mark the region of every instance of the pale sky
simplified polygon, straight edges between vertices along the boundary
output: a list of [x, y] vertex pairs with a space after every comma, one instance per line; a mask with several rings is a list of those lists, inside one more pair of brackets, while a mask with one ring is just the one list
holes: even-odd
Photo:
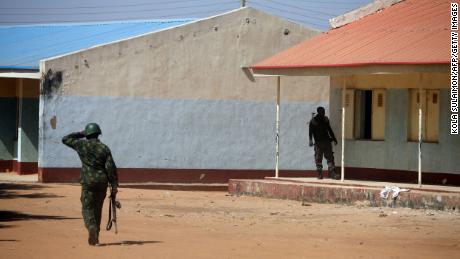
[[[110, 0], [0, 0], [0, 25], [40, 23], [81, 22], [98, 21], [127, 20], [186, 18], [201, 18], [229, 11], [240, 7], [241, 0]], [[308, 27], [324, 31], [328, 29], [328, 19], [335, 17], [371, 2], [373, 0], [247, 0], [246, 5], [302, 24]]]

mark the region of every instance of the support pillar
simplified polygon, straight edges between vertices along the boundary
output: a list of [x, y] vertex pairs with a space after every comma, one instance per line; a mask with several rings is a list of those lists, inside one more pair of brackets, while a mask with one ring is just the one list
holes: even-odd
[[279, 75], [277, 78], [277, 90], [276, 109], [276, 149], [275, 147], [276, 155], [275, 175], [276, 178], [280, 177], [279, 176], [279, 154], [280, 146], [279, 148], [280, 138], [280, 126], [279, 124], [280, 118], [280, 77]]

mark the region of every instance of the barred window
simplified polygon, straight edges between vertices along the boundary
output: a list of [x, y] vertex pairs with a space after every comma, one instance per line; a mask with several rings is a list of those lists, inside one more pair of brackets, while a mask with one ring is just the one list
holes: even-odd
[[422, 140], [425, 142], [437, 142], [439, 138], [439, 89], [434, 89], [426, 90], [410, 89], [409, 117], [408, 141], [418, 141], [419, 127], [419, 103], [421, 100], [422, 120]]

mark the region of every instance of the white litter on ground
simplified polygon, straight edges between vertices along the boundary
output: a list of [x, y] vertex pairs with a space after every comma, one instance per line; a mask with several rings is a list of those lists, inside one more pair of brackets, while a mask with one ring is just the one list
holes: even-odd
[[380, 197], [383, 199], [387, 199], [390, 193], [392, 193], [392, 198], [394, 199], [398, 197], [400, 192], [407, 192], [411, 190], [407, 189], [402, 189], [396, 186], [386, 186], [381, 190], [380, 195]]

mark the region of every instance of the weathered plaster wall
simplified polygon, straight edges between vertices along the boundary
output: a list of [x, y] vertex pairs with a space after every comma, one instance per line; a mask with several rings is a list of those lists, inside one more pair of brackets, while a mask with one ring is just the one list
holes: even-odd
[[[385, 122], [385, 141], [359, 140], [346, 140], [345, 147], [345, 165], [348, 167], [354, 167], [388, 169], [414, 171], [418, 171], [418, 143], [407, 141], [409, 106], [409, 94], [408, 89], [403, 89], [404, 85], [392, 84], [393, 88], [387, 89], [386, 115]], [[439, 138], [439, 143], [423, 143], [422, 147], [423, 151], [422, 156], [422, 170], [425, 172], [436, 172], [460, 174], [460, 162], [458, 154], [460, 154], [460, 137], [457, 135], [450, 135], [450, 118], [449, 103], [450, 105], [449, 93], [442, 80], [433, 80], [431, 85], [424, 85], [428, 88], [441, 88], [440, 105]], [[332, 126], [337, 135], [341, 136], [341, 91], [338, 87], [336, 77], [331, 80], [331, 95], [330, 97]], [[341, 148], [339, 144], [336, 149], [337, 156], [335, 161], [340, 165]], [[375, 84], [379, 84], [378, 81], [382, 78], [374, 75]], [[404, 80], [409, 79], [411, 76], [406, 75]], [[363, 85], [362, 82], [357, 82], [357, 86]], [[426, 78], [434, 78], [429, 75], [425, 75]], [[380, 83], [380, 85], [389, 85], [386, 83]], [[354, 87], [351, 83], [348, 87]]]
[[[274, 168], [276, 82], [274, 78], [259, 78], [254, 82], [241, 67], [247, 66], [313, 36], [317, 32], [246, 7], [228, 14], [124, 41], [102, 46], [43, 62], [41, 67], [42, 71], [62, 71], [62, 81], [51, 95], [41, 97], [39, 167], [79, 167], [79, 162], [76, 154], [61, 144], [61, 137], [70, 132], [82, 129], [86, 123], [93, 121], [100, 123], [103, 131], [102, 140], [111, 147], [118, 166], [126, 168], [150, 168], [269, 169]], [[325, 77], [299, 78], [282, 78], [281, 135], [281, 169], [313, 169], [313, 149], [307, 149], [307, 138], [306, 123], [318, 105], [327, 106], [329, 79]]]
[[[63, 84], [59, 94], [66, 95], [93, 96], [137, 96], [167, 99], [226, 99], [270, 101], [276, 96], [275, 80], [266, 78], [252, 82], [241, 68], [252, 64], [317, 34], [317, 31], [307, 29], [299, 25], [263, 13], [250, 8], [246, 8], [228, 14], [149, 34], [128, 40], [93, 48], [55, 59], [46, 60], [43, 69], [63, 72]], [[326, 77], [306, 78], [293, 78], [284, 79], [290, 90], [285, 92], [283, 98], [287, 100], [327, 100], [327, 91], [316, 89], [317, 84], [328, 84]], [[285, 29], [290, 32], [285, 36]]]

